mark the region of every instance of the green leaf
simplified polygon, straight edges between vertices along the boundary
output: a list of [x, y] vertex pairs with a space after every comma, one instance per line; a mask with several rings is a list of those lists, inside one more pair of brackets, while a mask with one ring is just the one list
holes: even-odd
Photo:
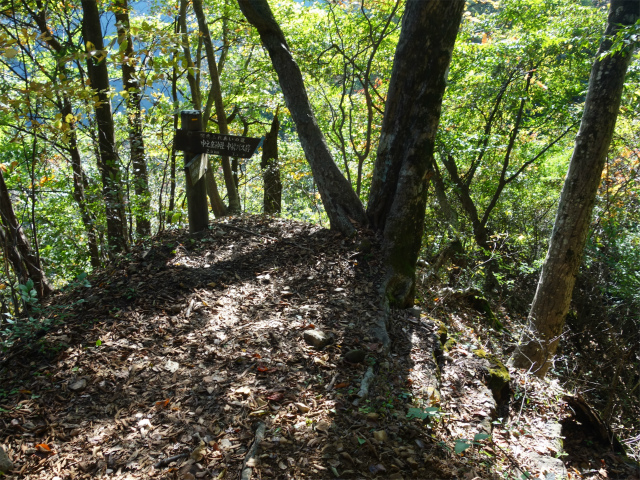
[[474, 437], [473, 441], [478, 441], [483, 440], [490, 437], [490, 435], [485, 433], [476, 433]]
[[473, 445], [467, 441], [469, 440], [464, 439], [461, 439], [457, 440], [455, 445], [454, 448], [455, 453], [459, 454], [463, 452], [472, 446]]
[[366, 441], [365, 439], [361, 438], [358, 437], [358, 441], [360, 445], [364, 444]]
[[101, 346], [102, 342], [100, 339], [96, 341], [96, 345], [97, 347]]

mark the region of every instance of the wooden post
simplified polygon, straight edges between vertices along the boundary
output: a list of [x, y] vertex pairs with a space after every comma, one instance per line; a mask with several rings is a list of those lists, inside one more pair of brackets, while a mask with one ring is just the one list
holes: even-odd
[[[186, 193], [188, 209], [189, 229], [190, 233], [195, 233], [208, 229], [208, 208], [206, 194], [206, 187], [204, 175], [193, 183], [190, 171], [194, 165], [201, 165], [202, 159], [198, 153], [190, 151], [184, 151], [184, 157], [186, 180]], [[201, 111], [197, 110], [187, 110], [181, 112], [181, 122], [182, 130], [187, 131], [201, 131], [203, 124]], [[196, 159], [196, 155], [200, 157]]]

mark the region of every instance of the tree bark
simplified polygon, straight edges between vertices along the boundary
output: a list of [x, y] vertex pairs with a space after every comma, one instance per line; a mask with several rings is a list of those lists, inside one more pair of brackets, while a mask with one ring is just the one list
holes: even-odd
[[121, 67], [123, 88], [127, 93], [127, 119], [129, 132], [130, 154], [134, 180], [134, 190], [138, 204], [135, 215], [136, 221], [136, 231], [139, 236], [144, 237], [151, 235], [150, 206], [150, 198], [143, 132], [141, 104], [142, 97], [140, 85], [137, 78], [135, 65], [136, 61], [133, 48], [133, 40], [129, 30], [129, 9], [127, 0], [114, 0], [113, 10], [117, 22], [118, 44], [126, 42]]
[[21, 284], [25, 284], [30, 279], [32, 280], [39, 299], [44, 298], [54, 290], [49, 283], [37, 257], [32, 250], [29, 241], [15, 215], [8, 189], [0, 169], [0, 239], [6, 256], [10, 261]]
[[422, 241], [428, 182], [433, 172], [433, 153], [448, 70], [464, 7], [464, 0], [409, 0], [406, 5], [389, 88], [367, 211], [371, 224], [383, 234], [383, 246], [386, 266], [385, 291], [390, 304], [399, 307], [413, 306], [415, 286], [415, 267]]
[[107, 225], [107, 237], [110, 250], [110, 255], [127, 250], [126, 221], [123, 197], [121, 189], [121, 176], [115, 144], [114, 125], [109, 94], [110, 88], [99, 13], [96, 0], [82, 0], [83, 17], [82, 30], [85, 43], [92, 42], [92, 51], [96, 51], [87, 60], [88, 72], [91, 86], [95, 93], [94, 109], [98, 127], [98, 143], [100, 154], [100, 167], [102, 179]]
[[617, 119], [625, 77], [633, 52], [629, 47], [616, 52], [610, 51], [613, 37], [622, 25], [633, 25], [640, 17], [640, 0], [612, 0], [605, 36], [592, 67], [582, 120], [562, 192], [548, 251], [541, 273], [536, 293], [528, 317], [529, 326], [511, 362], [517, 367], [529, 369], [540, 377], [544, 377], [551, 365], [563, 328], [577, 274], [582, 258], [598, 187]]
[[285, 101], [294, 121], [301, 144], [310, 166], [332, 229], [337, 230], [348, 236], [355, 231], [352, 221], [363, 225], [367, 224], [367, 219], [363, 206], [348, 180], [344, 177], [335, 163], [329, 150], [324, 137], [318, 125], [309, 101], [300, 70], [291, 53], [283, 33], [275, 19], [266, 0], [238, 0], [240, 8], [247, 19], [257, 30], [269, 54], [279, 79]]
[[264, 191], [263, 208], [264, 214], [279, 214], [281, 211], [281, 206], [282, 184], [280, 176], [280, 169], [278, 163], [278, 136], [280, 125], [278, 117], [278, 111], [274, 115], [269, 132], [265, 135], [262, 154], [261, 165], [263, 173]]

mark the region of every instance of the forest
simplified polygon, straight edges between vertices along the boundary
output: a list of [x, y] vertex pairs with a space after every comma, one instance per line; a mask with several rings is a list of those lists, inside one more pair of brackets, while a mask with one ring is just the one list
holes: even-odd
[[[574, 411], [583, 410], [627, 459], [640, 460], [640, 101], [640, 0], [267, 0], [0, 0], [0, 288], [0, 350], [3, 378], [12, 364], [28, 365], [36, 351], [50, 364], [85, 318], [102, 311], [111, 318], [140, 318], [163, 303], [169, 328], [178, 328], [169, 312], [180, 295], [186, 320], [217, 303], [206, 295], [221, 288], [245, 311], [241, 297], [230, 285], [250, 278], [260, 286], [279, 285], [278, 268], [301, 281], [317, 282], [312, 262], [352, 266], [337, 273], [323, 270], [329, 286], [309, 286], [308, 292], [336, 291], [362, 318], [362, 337], [371, 339], [363, 365], [360, 392], [398, 352], [406, 331], [398, 326], [398, 314], [449, 332], [437, 349], [439, 388], [445, 398], [444, 365], [465, 342], [511, 373], [510, 402], [491, 388], [496, 405], [489, 422], [507, 422], [508, 410], [526, 405], [517, 385], [531, 381], [541, 389], [561, 388]], [[251, 158], [203, 154], [202, 178], [193, 183], [184, 166], [192, 160], [174, 142], [184, 111], [200, 112], [202, 132], [261, 139]], [[410, 462], [396, 472], [381, 461], [384, 440], [374, 436], [354, 443], [371, 447], [367, 478], [388, 478], [421, 468]], [[169, 265], [195, 269], [200, 280], [178, 275], [179, 294], [162, 283], [155, 293], [145, 279], [163, 259]], [[414, 403], [408, 411], [445, 429], [444, 403]], [[233, 464], [225, 453], [223, 465], [174, 478], [228, 478]], [[476, 478], [533, 478], [523, 466], [498, 474], [498, 460]], [[451, 453], [480, 455], [484, 432], [465, 443], [454, 439]], [[200, 232], [195, 231], [191, 207], [197, 187], [208, 212]], [[286, 475], [357, 478], [329, 461], [329, 470], [303, 470]], [[0, 413], [12, 412], [3, 406], [31, 389], [0, 386]], [[587, 479], [588, 469], [569, 462], [561, 475]], [[217, 261], [237, 270], [215, 277], [205, 271]], [[379, 423], [372, 433], [388, 431], [371, 404], [363, 414]], [[307, 326], [327, 318], [300, 307]], [[290, 260], [276, 244], [317, 260]], [[90, 348], [105, 348], [108, 335], [101, 329]], [[360, 326], [336, 334], [346, 347]], [[106, 459], [83, 472], [116, 470]], [[293, 285], [279, 291], [288, 309]], [[12, 442], [7, 420], [0, 441]], [[247, 258], [220, 256], [223, 247]], [[304, 414], [309, 402], [292, 403]], [[333, 362], [319, 355], [315, 366]], [[439, 478], [463, 478], [441, 471]]]

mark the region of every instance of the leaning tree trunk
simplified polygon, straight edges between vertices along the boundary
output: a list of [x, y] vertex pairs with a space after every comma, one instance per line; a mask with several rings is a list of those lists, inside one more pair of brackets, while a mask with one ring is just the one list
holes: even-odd
[[[222, 93], [215, 55], [209, 29], [206, 20], [201, 0], [193, 0], [193, 6], [204, 43], [207, 57], [207, 63], [210, 75], [211, 89], [210, 95], [212, 95], [215, 108], [218, 127], [220, 135], [229, 135], [226, 115], [223, 102]], [[228, 156], [222, 156], [222, 163], [224, 178], [229, 200], [229, 204], [228, 209], [231, 214], [238, 214], [241, 210], [241, 204], [236, 183], [234, 181], [230, 162]], [[205, 108], [205, 124], [208, 123], [208, 112]]]
[[413, 306], [415, 285], [415, 268], [422, 240], [428, 181], [433, 172], [433, 155], [436, 132], [438, 127], [447, 74], [465, 3], [465, 0], [409, 0], [406, 5], [399, 42], [396, 51], [387, 99], [367, 212], [373, 227], [383, 233], [383, 244], [387, 273], [385, 279], [385, 291], [391, 305], [404, 307]]
[[282, 184], [280, 174], [280, 169], [278, 163], [278, 136], [280, 125], [278, 117], [278, 111], [274, 115], [269, 132], [265, 135], [262, 154], [261, 165], [263, 173], [264, 193], [263, 208], [264, 214], [280, 214], [281, 208]]
[[561, 336], [565, 317], [569, 309], [572, 292], [582, 257], [596, 196], [618, 113], [625, 75], [633, 54], [632, 49], [628, 47], [618, 51], [611, 51], [613, 37], [620, 29], [620, 25], [633, 25], [640, 17], [640, 0], [612, 0], [605, 37], [600, 47], [592, 68], [582, 121], [562, 192], [548, 251], [528, 318], [529, 326], [513, 358], [513, 365], [531, 370], [539, 377], [544, 377], [549, 368]]
[[121, 188], [121, 176], [115, 144], [114, 125], [109, 94], [110, 89], [106, 55], [103, 42], [101, 21], [96, 0], [82, 0], [83, 19], [82, 24], [82, 30], [85, 43], [88, 53], [93, 52], [87, 60], [89, 78], [97, 100], [94, 104], [99, 136], [98, 143], [101, 159], [100, 163], [107, 224], [107, 236], [111, 254], [121, 252], [127, 249], [126, 220], [124, 204]]
[[129, 9], [127, 0], [114, 0], [113, 9], [117, 23], [118, 42], [122, 46], [124, 42], [126, 47], [122, 50], [123, 58], [121, 67], [123, 88], [127, 94], [126, 97], [131, 163], [133, 170], [134, 191], [136, 196], [138, 207], [135, 215], [136, 221], [136, 231], [139, 236], [146, 237], [151, 234], [150, 207], [150, 198], [143, 132], [141, 104], [142, 97], [140, 84], [137, 78], [135, 66], [136, 59], [134, 53], [132, 37], [130, 33]]
[[[348, 235], [355, 231], [353, 223], [367, 224], [367, 219], [363, 206], [349, 182], [342, 174], [334, 161], [319, 127], [309, 101], [300, 70], [291, 53], [283, 33], [274, 17], [266, 0], [238, 0], [240, 8], [247, 19], [257, 30], [269, 54], [279, 79], [285, 101], [294, 121], [302, 147], [310, 166], [332, 228]], [[421, 45], [419, 51], [423, 50], [424, 45]]]
[[[182, 32], [181, 39], [183, 50], [183, 54], [187, 63], [187, 77], [191, 92], [194, 109], [198, 110], [202, 110], [201, 94], [200, 87], [193, 73], [195, 69], [191, 56], [187, 34], [186, 12], [188, 4], [188, 0], [181, 0], [178, 21], [178, 31]], [[207, 186], [207, 193], [211, 207], [215, 217], [219, 218], [228, 214], [228, 209], [220, 196], [214, 172], [212, 160], [208, 158], [207, 169], [205, 179]], [[206, 125], [208, 119], [203, 117], [203, 121]]]
[[27, 237], [18, 221], [13, 208], [9, 192], [1, 170], [0, 171], [0, 238], [5, 255], [9, 259], [20, 282], [24, 285], [30, 278], [33, 282], [35, 289], [40, 299], [50, 294], [53, 290], [47, 279], [37, 256], [33, 253]]

